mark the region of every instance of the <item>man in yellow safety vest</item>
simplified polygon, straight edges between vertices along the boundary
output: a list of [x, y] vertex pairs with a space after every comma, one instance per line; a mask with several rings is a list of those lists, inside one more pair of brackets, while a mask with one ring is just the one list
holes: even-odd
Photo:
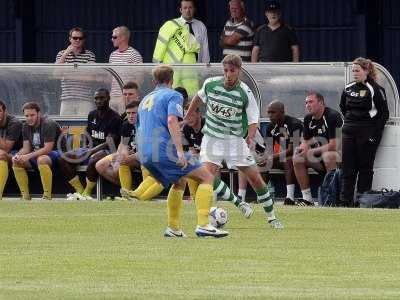
[[[194, 64], [198, 62], [198, 58], [201, 46], [193, 31], [192, 23], [187, 20], [193, 19], [194, 9], [194, 2], [191, 0], [182, 0], [180, 10], [182, 14], [182, 17], [169, 20], [163, 24], [159, 31], [157, 40], [153, 55], [153, 63], [179, 64]], [[197, 74], [190, 68], [184, 68], [180, 70], [175, 70], [174, 77], [174, 87], [178, 86], [182, 86], [186, 88], [190, 96], [193, 96], [197, 91], [199, 87], [198, 85]]]

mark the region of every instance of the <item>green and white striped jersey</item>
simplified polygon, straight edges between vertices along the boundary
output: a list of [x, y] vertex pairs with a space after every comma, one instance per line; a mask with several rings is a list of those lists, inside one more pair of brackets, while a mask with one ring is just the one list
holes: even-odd
[[243, 137], [247, 134], [248, 125], [258, 123], [259, 115], [259, 110], [254, 95], [248, 86], [240, 80], [232, 90], [226, 90], [224, 86], [224, 77], [213, 77], [205, 81], [201, 90], [197, 94], [206, 105], [205, 124], [203, 128], [203, 133], [210, 136], [220, 138], [225, 138], [228, 136], [234, 136]]

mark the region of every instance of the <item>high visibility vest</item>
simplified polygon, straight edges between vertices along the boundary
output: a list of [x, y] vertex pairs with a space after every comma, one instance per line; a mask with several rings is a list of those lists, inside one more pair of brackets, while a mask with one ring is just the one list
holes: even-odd
[[153, 56], [153, 63], [160, 63], [177, 64], [181, 63], [190, 64], [196, 63], [196, 53], [198, 54], [200, 50], [200, 45], [192, 33], [190, 33], [187, 27], [182, 23], [180, 19], [173, 19], [168, 21], [160, 28]]
[[191, 98], [196, 94], [200, 87], [199, 86], [199, 76], [196, 71], [197, 70], [190, 68], [192, 67], [185, 67], [184, 69], [180, 68], [181, 69], [175, 69], [174, 71], [173, 82], [173, 88], [180, 87], [184, 87], [186, 90], [188, 94], [189, 98]]

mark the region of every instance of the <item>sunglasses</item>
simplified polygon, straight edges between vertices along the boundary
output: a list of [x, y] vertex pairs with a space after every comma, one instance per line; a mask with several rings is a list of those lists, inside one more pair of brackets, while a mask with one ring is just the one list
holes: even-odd
[[84, 37], [80, 37], [72, 36], [71, 38], [74, 40], [84, 40]]
[[112, 39], [117, 39], [119, 37], [117, 36], [112, 36]]

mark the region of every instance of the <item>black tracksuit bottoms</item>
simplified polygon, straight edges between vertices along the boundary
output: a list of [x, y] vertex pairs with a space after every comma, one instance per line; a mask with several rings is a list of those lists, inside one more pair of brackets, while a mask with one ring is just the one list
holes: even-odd
[[371, 190], [373, 177], [373, 169], [376, 152], [380, 142], [381, 136], [371, 142], [371, 133], [376, 131], [376, 127], [367, 126], [363, 127], [359, 126], [345, 126], [342, 130], [342, 169], [343, 173], [342, 178], [341, 197], [340, 201], [342, 205], [348, 206], [353, 206], [354, 191], [355, 185], [357, 180], [357, 192], [360, 193]]

